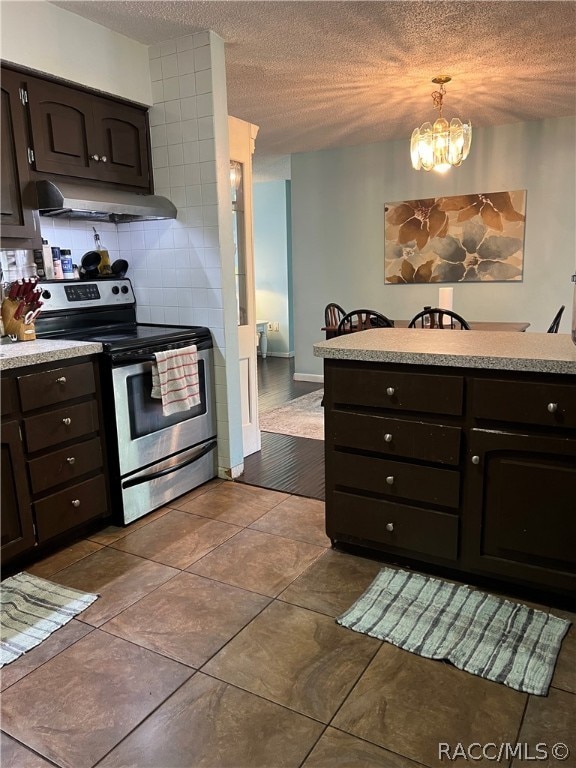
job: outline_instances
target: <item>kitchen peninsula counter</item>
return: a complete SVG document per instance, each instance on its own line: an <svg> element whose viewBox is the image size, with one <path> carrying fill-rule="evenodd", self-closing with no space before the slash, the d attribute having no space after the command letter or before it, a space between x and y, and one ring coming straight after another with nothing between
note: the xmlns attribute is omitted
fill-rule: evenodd
<svg viewBox="0 0 576 768"><path fill-rule="evenodd" d="M53 340L41 339L30 341L13 343L6 337L0 345L0 372L21 367L57 361L100 353L103 346L99 343L68 340Z"/></svg>
<svg viewBox="0 0 576 768"><path fill-rule="evenodd" d="M576 347L569 334L527 333L414 329L399 329L375 329L345 335L314 344L314 355L324 358L357 361L489 369L567 374L576 375Z"/></svg>
<svg viewBox="0 0 576 768"><path fill-rule="evenodd" d="M576 556L572 542L576 536L576 347L568 334L401 329L374 329L338 337L314 345L314 355L324 358L325 457L326 474L326 531L333 544L376 550L393 562L433 570L463 580L525 590L533 599L567 601L576 588Z"/></svg>

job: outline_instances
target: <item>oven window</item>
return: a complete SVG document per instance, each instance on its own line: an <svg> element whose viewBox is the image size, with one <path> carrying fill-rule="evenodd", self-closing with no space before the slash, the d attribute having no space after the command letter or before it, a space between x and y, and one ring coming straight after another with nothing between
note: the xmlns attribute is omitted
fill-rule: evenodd
<svg viewBox="0 0 576 768"><path fill-rule="evenodd" d="M151 368L142 373L128 376L126 382L130 407L130 422L131 438L134 439L148 435L176 424L206 414L206 393L204 360L198 360L199 389L201 401L197 406L188 410L167 416L163 416L161 399L151 398L152 382Z"/></svg>

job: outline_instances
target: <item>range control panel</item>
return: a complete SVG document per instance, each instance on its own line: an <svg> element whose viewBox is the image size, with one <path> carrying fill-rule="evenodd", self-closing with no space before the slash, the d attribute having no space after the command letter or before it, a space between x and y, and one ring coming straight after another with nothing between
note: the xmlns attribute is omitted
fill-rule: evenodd
<svg viewBox="0 0 576 768"><path fill-rule="evenodd" d="M42 311L56 311L98 307L99 308L129 305L136 302L129 278L119 279L110 278L91 281L65 280L44 281L37 283L42 292L40 298L43 303Z"/></svg>

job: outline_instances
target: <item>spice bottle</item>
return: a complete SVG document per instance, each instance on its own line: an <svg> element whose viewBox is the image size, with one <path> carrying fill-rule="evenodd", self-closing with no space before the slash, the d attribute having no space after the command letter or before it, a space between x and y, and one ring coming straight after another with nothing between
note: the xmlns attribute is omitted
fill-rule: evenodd
<svg viewBox="0 0 576 768"><path fill-rule="evenodd" d="M47 279L55 279L52 254L51 248L47 240L43 238L42 241L42 251L44 267L45 277Z"/></svg>
<svg viewBox="0 0 576 768"><path fill-rule="evenodd" d="M101 258L98 269L101 275L112 275L111 265L109 253L107 249L101 244L100 236L93 226L95 246L95 250L99 253Z"/></svg>
<svg viewBox="0 0 576 768"><path fill-rule="evenodd" d="M74 275L73 270L73 265L71 253L70 249L61 249L61 265L64 279L73 279Z"/></svg>
<svg viewBox="0 0 576 768"><path fill-rule="evenodd" d="M59 247L52 247L51 249L54 274L54 279L63 279L64 277L62 268L61 255L61 251Z"/></svg>

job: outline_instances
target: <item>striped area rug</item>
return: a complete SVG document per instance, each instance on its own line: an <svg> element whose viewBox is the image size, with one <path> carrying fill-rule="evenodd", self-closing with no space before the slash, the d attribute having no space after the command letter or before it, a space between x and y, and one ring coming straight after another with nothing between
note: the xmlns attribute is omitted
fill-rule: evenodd
<svg viewBox="0 0 576 768"><path fill-rule="evenodd" d="M539 695L547 694L562 641L570 625L568 621L502 598L420 574L384 568L361 597L346 612L336 619L338 623L353 630L370 635L427 658L448 660L458 668L527 693Z"/></svg>
<svg viewBox="0 0 576 768"><path fill-rule="evenodd" d="M24 653L38 645L53 632L67 623L96 600L98 595L85 593L71 588L62 586L28 573L23 572L6 579L0 584L0 667L12 662Z"/></svg>

